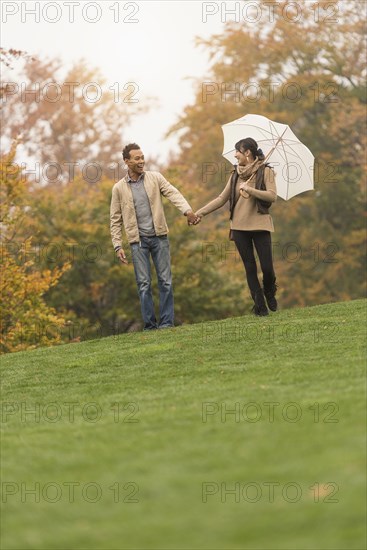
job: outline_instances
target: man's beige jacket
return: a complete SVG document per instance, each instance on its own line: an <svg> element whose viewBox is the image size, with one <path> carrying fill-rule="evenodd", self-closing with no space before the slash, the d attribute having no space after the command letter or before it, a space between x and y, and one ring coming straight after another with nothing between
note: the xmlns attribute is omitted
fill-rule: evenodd
<svg viewBox="0 0 367 550"><path fill-rule="evenodd" d="M118 182L113 186L110 210L110 226L112 242L114 247L122 247L122 225L124 227L129 244L141 241L140 239L132 192L130 186L127 180L127 175ZM168 199L184 214L191 209L189 204L178 190L165 179L159 172L144 171L144 186L150 203L156 236L166 235L169 232L165 217L162 202L162 195Z"/></svg>

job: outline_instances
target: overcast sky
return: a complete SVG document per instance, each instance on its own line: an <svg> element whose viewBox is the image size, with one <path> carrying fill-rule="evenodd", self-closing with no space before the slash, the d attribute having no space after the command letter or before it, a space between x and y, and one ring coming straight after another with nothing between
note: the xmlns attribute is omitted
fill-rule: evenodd
<svg viewBox="0 0 367 550"><path fill-rule="evenodd" d="M129 129L124 129L124 140L137 141L148 155L156 155L162 160L169 160L169 153L176 145L176 139L165 140L164 134L177 119L185 106L194 100L194 85L190 77L204 78L208 73L208 56L204 49L195 47L195 36L207 37L222 31L223 25L219 8L216 14L203 16L203 3L199 0L172 0L125 2L110 0L92 2L88 0L68 1L15 2L2 0L2 47L20 49L42 58L59 56L68 64L83 57L93 66L99 67L111 86L118 81L121 88L128 82L135 82L137 86L133 97L139 99L139 104L143 106L145 97L152 96L157 97L157 103L152 112L136 118ZM216 11L214 2L206 3L205 11Z"/></svg>

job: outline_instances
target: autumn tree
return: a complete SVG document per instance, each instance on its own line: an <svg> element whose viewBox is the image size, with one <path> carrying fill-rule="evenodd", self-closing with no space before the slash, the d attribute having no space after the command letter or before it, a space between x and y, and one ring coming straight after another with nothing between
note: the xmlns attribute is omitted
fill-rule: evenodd
<svg viewBox="0 0 367 550"><path fill-rule="evenodd" d="M22 134L25 152L32 161L28 161L27 169L29 173L35 172L34 178L43 183L64 182L81 173L86 180L94 183L100 179L103 174L119 180L118 164L121 159L121 146L124 127L129 123L132 115L143 109L139 104L136 85L132 83L128 86L117 83L110 87L99 70L89 68L84 60L80 60L67 70L60 59L42 60L33 58L24 65L23 73L16 78L9 73L3 99L2 117L4 122L4 137L11 139Z"/></svg>
<svg viewBox="0 0 367 550"><path fill-rule="evenodd" d="M61 333L65 323L64 319L51 307L45 302L45 294L56 285L63 274L69 268L67 263L57 269L40 269L34 255L29 253L32 248L32 239L28 238L20 243L17 239L17 231L24 220L27 200L27 188L26 181L19 167L14 161L16 154L16 141L10 151L2 155L0 159L0 170L1 210L0 221L1 233L0 292L1 325L0 336L0 349L1 353L21 350L58 343L62 341Z"/></svg>
<svg viewBox="0 0 367 550"><path fill-rule="evenodd" d="M29 198L29 182L22 169L15 161L19 137L13 141L9 151L0 155L0 195L1 199L0 226L1 231L0 240L0 305L1 312L0 353L24 350L62 342L61 333L65 325L65 319L46 303L45 296L51 287L55 287L69 266L67 263L55 269L40 269L39 263L35 257L31 234L23 230L27 211L27 202ZM30 55L20 50L0 48L0 63L10 70L14 69L15 59L33 60ZM1 82L1 98L9 92L7 83ZM1 127L5 132L5 124Z"/></svg>

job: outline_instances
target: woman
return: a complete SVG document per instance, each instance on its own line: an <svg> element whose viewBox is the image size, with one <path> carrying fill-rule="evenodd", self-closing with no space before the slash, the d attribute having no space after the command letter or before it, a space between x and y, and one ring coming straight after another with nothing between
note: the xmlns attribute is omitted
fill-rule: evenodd
<svg viewBox="0 0 367 550"><path fill-rule="evenodd" d="M269 314L267 306L273 311L277 311L276 288L276 279L273 264L272 253L271 234L274 230L273 222L269 212L270 205L276 201L277 194L274 173L270 167L263 163L265 157L255 140L251 138L245 138L236 143L235 147L236 151L235 156L238 162L225 188L218 197L196 212L198 220L221 207L229 201L230 211L230 239L234 241L244 264L248 284L254 303L253 311L255 315L264 316ZM257 267L254 252L254 244L258 255L263 276L263 288L261 287L257 274ZM242 189L246 198L239 194Z"/></svg>

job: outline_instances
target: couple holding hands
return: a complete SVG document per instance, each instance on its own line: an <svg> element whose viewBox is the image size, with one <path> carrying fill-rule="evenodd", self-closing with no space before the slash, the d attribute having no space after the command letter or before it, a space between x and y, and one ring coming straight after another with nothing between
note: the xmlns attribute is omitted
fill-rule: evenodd
<svg viewBox="0 0 367 550"><path fill-rule="evenodd" d="M234 241L244 265L248 284L254 302L253 313L258 316L269 315L268 308L273 311L277 311L276 290L276 279L273 266L271 236L274 228L269 209L277 196L275 179L273 170L264 163L264 155L253 138L245 138L235 144L235 156L238 161L224 189L219 196L194 213L182 194L158 172L144 171L144 155L138 144L132 142L123 149L123 157L128 169L127 175L113 186L110 210L110 225L112 241L117 256L123 265L128 263L122 244L122 228L124 227L131 251L144 325L144 330L162 329L174 326L174 306L169 241L167 235L168 229L163 210L162 195L172 202L186 217L189 225L197 225L203 217L229 203L230 217L230 239ZM157 274L159 293L159 323L156 318L151 287L151 256ZM258 255L263 277L262 286L258 280L254 246Z"/></svg>

